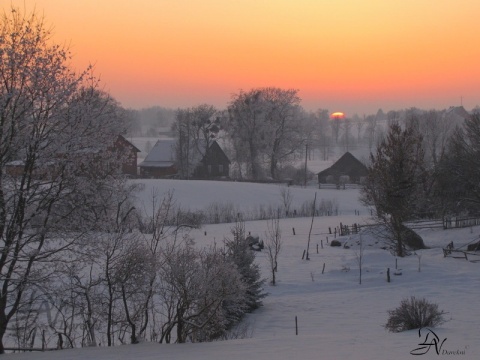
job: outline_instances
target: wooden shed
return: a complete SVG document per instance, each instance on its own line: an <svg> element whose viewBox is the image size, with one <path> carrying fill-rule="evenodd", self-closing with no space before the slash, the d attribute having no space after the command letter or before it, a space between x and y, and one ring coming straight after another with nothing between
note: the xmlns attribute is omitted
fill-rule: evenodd
<svg viewBox="0 0 480 360"><path fill-rule="evenodd" d="M368 172L367 167L349 152L346 152L341 158L330 167L318 173L318 180L319 184L334 184L345 183L358 184L362 183Z"/></svg>

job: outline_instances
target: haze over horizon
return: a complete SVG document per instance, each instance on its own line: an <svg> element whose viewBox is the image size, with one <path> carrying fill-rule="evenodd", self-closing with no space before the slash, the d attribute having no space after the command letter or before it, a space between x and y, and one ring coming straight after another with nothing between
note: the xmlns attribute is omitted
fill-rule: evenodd
<svg viewBox="0 0 480 360"><path fill-rule="evenodd" d="M332 111L342 111L349 115L374 113L380 108L386 111L413 107L442 109L463 104L467 111L480 104L478 93L480 82L480 48L475 46L480 29L480 1L406 0L402 1L362 0L331 1L327 0L244 0L240 1L200 0L151 1L85 0L79 2L58 0L10 0L3 3L3 10L8 13L11 5L29 13L33 11L44 15L46 23L52 26L54 42L68 45L73 55L72 67L80 71L92 63L106 90L125 107L142 108L159 105L173 108L194 106L205 102L221 108L226 107L232 95L240 90L271 86L298 89L304 107L309 110L324 108Z"/></svg>

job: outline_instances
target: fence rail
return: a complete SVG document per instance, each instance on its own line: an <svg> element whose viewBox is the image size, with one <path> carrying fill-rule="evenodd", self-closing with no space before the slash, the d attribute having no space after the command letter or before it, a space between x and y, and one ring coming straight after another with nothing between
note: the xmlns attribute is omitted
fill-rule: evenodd
<svg viewBox="0 0 480 360"><path fill-rule="evenodd" d="M358 184L333 184L323 183L319 183L318 186L319 189L336 189L340 190L351 189L360 189L362 186Z"/></svg>

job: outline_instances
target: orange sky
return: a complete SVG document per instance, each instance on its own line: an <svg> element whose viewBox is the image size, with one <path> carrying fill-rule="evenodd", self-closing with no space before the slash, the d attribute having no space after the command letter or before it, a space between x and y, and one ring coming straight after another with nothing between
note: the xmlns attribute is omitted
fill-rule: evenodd
<svg viewBox="0 0 480 360"><path fill-rule="evenodd" d="M469 110L480 103L479 93L480 85L480 0L188 0L4 0L1 5L7 10L11 5L43 13L48 24L54 26L55 41L69 44L74 57L72 65L80 70L92 62L105 87L123 106L137 108L155 105L170 107L184 107L207 103L223 108L227 105L232 93L257 87L272 86L298 89L303 105L308 109L326 108L332 111L344 111L348 115L411 107L440 108L462 104Z"/></svg>

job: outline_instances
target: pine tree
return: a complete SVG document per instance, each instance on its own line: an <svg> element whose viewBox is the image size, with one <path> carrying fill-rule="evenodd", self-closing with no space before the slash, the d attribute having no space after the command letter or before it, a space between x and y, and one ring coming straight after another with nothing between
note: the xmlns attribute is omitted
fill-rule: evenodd
<svg viewBox="0 0 480 360"><path fill-rule="evenodd" d="M393 246L393 250L396 255L402 257L406 255L405 246L405 227L403 223L419 214L423 210L424 188L426 173L424 162L424 151L422 145L422 137L416 129L411 126L404 129L396 122L390 125L387 136L378 147L375 155L371 154L371 164L368 168L368 174L366 184L362 191L362 200L366 205L375 207L377 220L387 228L390 240Z"/></svg>
<svg viewBox="0 0 480 360"><path fill-rule="evenodd" d="M237 221L232 230L233 239L225 239L226 255L227 259L231 261L237 268L241 276L242 280L246 286L245 291L244 306L245 312L250 312L262 306L262 300L266 295L263 291L263 285L265 281L261 276L259 266L255 262L255 254L250 248L245 235L245 225L243 221ZM227 311L227 315L232 324L238 321L243 315L243 309L237 305L229 310L229 303L226 304Z"/></svg>

